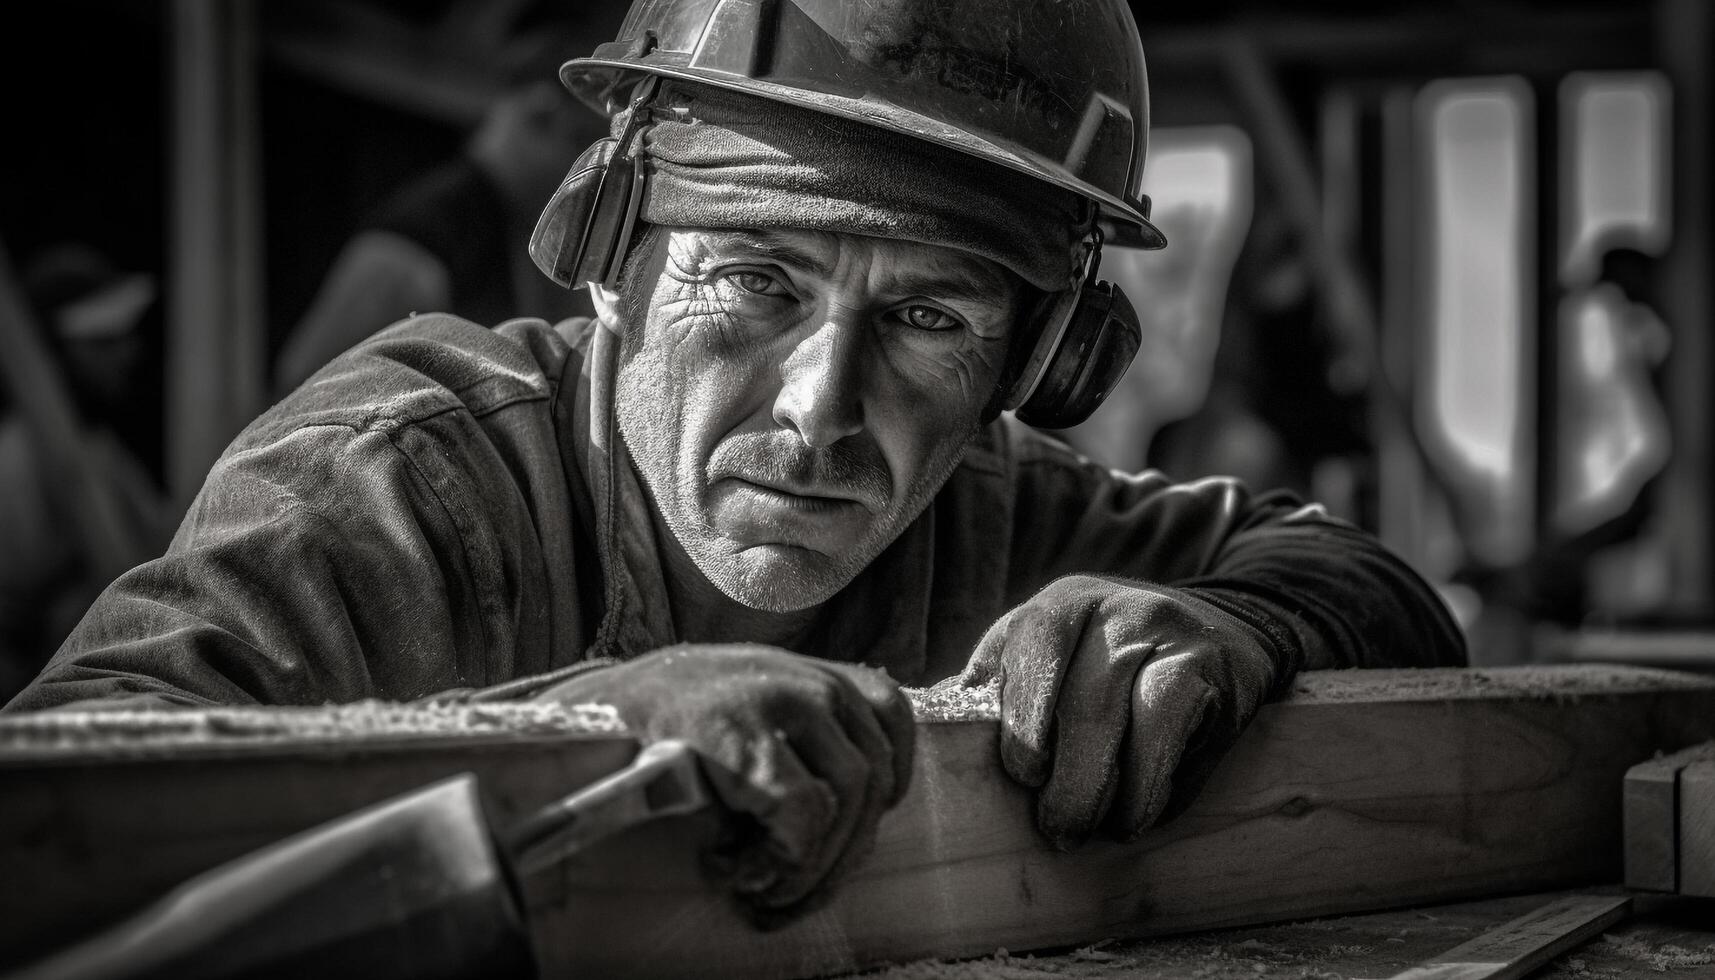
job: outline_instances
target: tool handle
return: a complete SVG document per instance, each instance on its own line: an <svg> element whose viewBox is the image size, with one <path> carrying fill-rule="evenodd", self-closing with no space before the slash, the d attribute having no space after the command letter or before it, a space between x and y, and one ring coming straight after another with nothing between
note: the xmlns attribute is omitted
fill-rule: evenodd
<svg viewBox="0 0 1715 980"><path fill-rule="evenodd" d="M502 843L521 877L553 865L597 841L651 819L694 812L711 800L695 751L681 740L665 740L646 746L629 766L533 813L502 834Z"/></svg>

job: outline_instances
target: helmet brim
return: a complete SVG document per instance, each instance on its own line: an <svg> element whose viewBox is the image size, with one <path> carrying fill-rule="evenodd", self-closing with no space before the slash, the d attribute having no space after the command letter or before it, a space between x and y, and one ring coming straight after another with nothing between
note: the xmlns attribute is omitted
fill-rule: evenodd
<svg viewBox="0 0 1715 980"><path fill-rule="evenodd" d="M857 99L773 83L759 79L659 60L640 65L638 61L590 57L571 60L561 67L560 78L569 90L597 111L610 115L625 104L624 93L643 73L700 83L810 109L906 135L1025 174L1085 198L1095 204L1106 245L1150 250L1164 248L1168 240L1149 218L1147 197L1127 201L1097 186L1066 177L1057 161L1044 160L1026 150L1003 146L965 129L879 99Z"/></svg>

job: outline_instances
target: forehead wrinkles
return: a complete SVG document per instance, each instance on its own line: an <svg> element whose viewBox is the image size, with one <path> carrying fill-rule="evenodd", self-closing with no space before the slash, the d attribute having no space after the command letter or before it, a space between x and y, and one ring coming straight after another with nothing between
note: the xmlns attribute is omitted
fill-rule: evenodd
<svg viewBox="0 0 1715 980"><path fill-rule="evenodd" d="M878 264L877 285L888 290L934 293L948 293L973 300L992 302L999 298L1010 298L1016 290L1015 276L991 260L951 247L904 241L870 240L874 242L884 242L894 260Z"/></svg>
<svg viewBox="0 0 1715 980"><path fill-rule="evenodd" d="M716 241L705 232L681 229L672 231L666 238L667 273L671 276L676 272L695 274L716 252Z"/></svg>
<svg viewBox="0 0 1715 980"><path fill-rule="evenodd" d="M842 248L841 236L830 232L763 229L721 229L695 231L686 236L695 240L695 252L704 257L719 254L723 256L746 257L776 262L824 277L832 276L840 259L848 250Z"/></svg>

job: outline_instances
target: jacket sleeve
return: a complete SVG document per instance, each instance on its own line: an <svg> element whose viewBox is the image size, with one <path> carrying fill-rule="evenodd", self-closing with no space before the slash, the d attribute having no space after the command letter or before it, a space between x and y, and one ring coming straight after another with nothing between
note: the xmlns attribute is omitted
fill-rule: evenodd
<svg viewBox="0 0 1715 980"><path fill-rule="evenodd" d="M309 428L260 450L228 457L215 469L167 553L126 573L105 590L36 681L8 707L27 710L99 701L103 707L143 707L167 705L306 704L425 693L458 684L459 621L452 612L447 577L460 547L420 516L426 504L402 470L408 465L383 434ZM364 501L364 507L326 507L306 499L304 480L320 476L320 495L334 501ZM411 616L387 615L409 597Z"/></svg>
<svg viewBox="0 0 1715 980"><path fill-rule="evenodd" d="M571 513L552 430L538 409L546 384L528 371L520 347L475 324L429 323L372 341L253 424L216 463L165 554L122 575L102 593L38 678L8 705L8 709L250 704L303 705L374 698L409 700L458 688L484 686L550 668L555 621L569 638L582 634L575 581L548 566L570 567L571 530L537 520L536 513Z"/></svg>
<svg viewBox="0 0 1715 980"><path fill-rule="evenodd" d="M1281 491L1256 495L1236 479L1215 477L1179 484L1154 471L1128 475L1108 470L1037 434L1015 430L1009 434L1018 484L1011 557L1010 601L1016 603L1056 577L1080 573L1111 574L1165 586L1194 590L1268 634L1290 661L1308 668L1441 666L1462 665L1466 659L1464 637L1433 588L1373 536Z"/></svg>

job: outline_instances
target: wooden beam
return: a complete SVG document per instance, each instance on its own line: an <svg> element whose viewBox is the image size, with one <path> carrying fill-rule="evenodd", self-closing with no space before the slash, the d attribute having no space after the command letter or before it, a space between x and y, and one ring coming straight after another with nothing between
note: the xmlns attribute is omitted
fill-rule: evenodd
<svg viewBox="0 0 1715 980"><path fill-rule="evenodd" d="M540 705L495 705L453 709L412 708L371 703L331 708L0 716L0 881L30 882L40 901L29 900L18 887L1 888L0 905L23 916L0 927L0 973L109 924L193 875L310 827L459 772L478 772L485 797L499 813L519 815L550 800L555 789L583 786L629 763L638 746L599 715L568 714Z"/></svg>
<svg viewBox="0 0 1715 980"><path fill-rule="evenodd" d="M1684 753L1640 762L1625 774L1622 800L1624 833L1624 882L1630 888L1672 893L1678 890L1677 853L1678 774L1682 763L1679 759Z"/></svg>
<svg viewBox="0 0 1715 980"><path fill-rule="evenodd" d="M1034 831L1032 795L999 770L993 714L921 715L912 790L883 820L875 850L827 906L778 932L756 933L703 878L694 854L717 830L714 813L642 827L524 883L545 976L612 975L799 976L929 956L955 957L1270 921L1618 879L1621 867L1621 784L1628 766L1715 735L1715 679L1644 668L1579 667L1325 672L1302 676L1292 697L1264 709L1191 810L1131 845L1099 841L1067 854L1050 849ZM630 739L544 720L539 705L497 706L455 718L327 723L354 709L282 709L117 717L0 717L0 870L16 887L0 890L0 969L101 924L191 875L276 838L456 771L477 771L501 820L625 764L636 750Z"/></svg>
<svg viewBox="0 0 1715 980"><path fill-rule="evenodd" d="M175 0L171 8L172 96L171 257L167 323L167 472L169 489L182 508L200 488L209 468L231 439L264 408L266 337L263 295L258 113L255 85L256 5L245 0Z"/></svg>
<svg viewBox="0 0 1715 980"><path fill-rule="evenodd" d="M1679 837L1679 891L1683 894L1715 898L1715 751L1709 757L1688 765L1680 774L1678 823Z"/></svg>
<svg viewBox="0 0 1715 980"><path fill-rule="evenodd" d="M1715 42L1715 9L1702 0L1656 0L1657 56L1672 86L1670 191L1672 235L1662 265L1661 316L1672 332L1673 353L1662 368L1674 439L1673 451L1661 476L1659 523L1669 550L1671 573L1668 612L1692 622L1706 623L1715 594L1715 523L1709 506L1715 486L1715 449L1707 426L1715 407L1708 381L1715 369L1715 347L1708 328L1715 319L1715 288L1709 273L1715 266L1715 198L1708 176L1715 164L1715 71L1708 54Z"/></svg>
<svg viewBox="0 0 1715 980"><path fill-rule="evenodd" d="M1268 60L1288 67L1307 67L1348 77L1360 75L1427 78L1466 74L1614 69L1633 69L1651 64L1649 16L1638 8L1555 10L1540 6L1514 14L1497 5L1487 16L1449 17L1434 11L1326 16L1303 12L1225 17L1201 25L1157 25L1144 15L1139 24L1153 80L1197 69L1221 57L1225 34L1238 31L1255 40ZM1665 3L1696 4L1701 0L1657 0Z"/></svg>
<svg viewBox="0 0 1715 980"><path fill-rule="evenodd" d="M1626 772L1624 789L1625 883L1632 888L1715 898L1715 740L1702 745L1639 763Z"/></svg>

